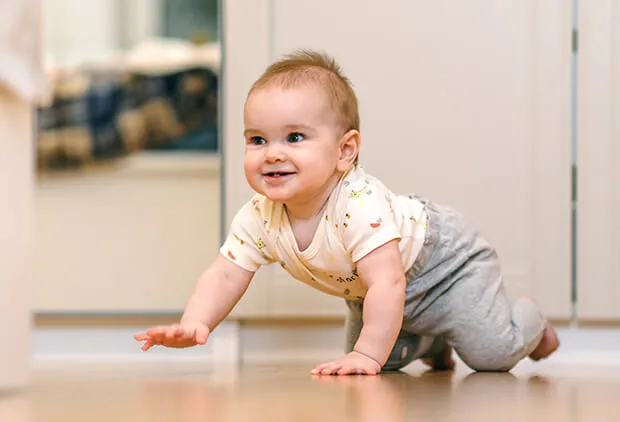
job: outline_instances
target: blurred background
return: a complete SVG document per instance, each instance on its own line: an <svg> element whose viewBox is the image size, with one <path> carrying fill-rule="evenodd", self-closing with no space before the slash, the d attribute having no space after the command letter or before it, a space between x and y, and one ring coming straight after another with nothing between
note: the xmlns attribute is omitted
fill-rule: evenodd
<svg viewBox="0 0 620 422"><path fill-rule="evenodd" d="M511 295L528 294L536 298L550 318L563 327L620 327L620 165L620 7L616 1L594 5L585 1L433 2L408 1L298 0L45 0L43 4L45 74L49 91L37 106L35 211L36 225L34 292L35 331L34 354L42 362L60 358L134 360L139 352L130 335L153 324L177 321L199 275L214 257L236 211L251 195L243 175L243 103L249 87L271 61L296 48L308 46L334 55L354 84L360 100L362 127L362 165L398 193L416 193L459 209L497 246L504 264L506 286ZM209 362L212 356L228 360L318 359L341 351L344 304L290 279L279 267L261 269L250 289L207 347L183 352L154 350L152 356Z"/></svg>
<svg viewBox="0 0 620 422"><path fill-rule="evenodd" d="M38 108L36 216L37 220L36 303L40 313L179 312L191 291L194 279L218 250L220 210L220 152L218 126L220 67L219 13L217 0L183 1L135 0L57 1L44 1L44 53L49 94Z"/></svg>

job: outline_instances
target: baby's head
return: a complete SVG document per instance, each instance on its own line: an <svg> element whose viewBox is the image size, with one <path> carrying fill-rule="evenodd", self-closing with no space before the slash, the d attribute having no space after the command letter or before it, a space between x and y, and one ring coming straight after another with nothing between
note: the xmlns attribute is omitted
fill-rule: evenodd
<svg viewBox="0 0 620 422"><path fill-rule="evenodd" d="M320 195L320 188L324 188L357 163L360 141L360 122L357 98L347 77L343 75L339 65L330 56L307 50L302 50L287 56L271 65L253 85L247 97L244 113L246 148L245 166L246 178L255 190L273 199L289 203L308 197Z"/></svg>
<svg viewBox="0 0 620 422"><path fill-rule="evenodd" d="M348 78L344 75L339 64L331 57L325 54L310 50L299 50L288 55L272 64L252 86L248 94L248 98L255 92L262 89L275 86L285 89L292 89L307 86L315 88L324 95L326 101L323 105L330 108L326 110L330 118L333 118L343 134L351 129L360 131L360 122L357 97Z"/></svg>

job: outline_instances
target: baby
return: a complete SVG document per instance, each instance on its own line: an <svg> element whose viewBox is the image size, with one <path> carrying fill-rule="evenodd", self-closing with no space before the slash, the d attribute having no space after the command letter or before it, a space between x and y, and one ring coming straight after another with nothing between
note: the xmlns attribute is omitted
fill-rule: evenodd
<svg viewBox="0 0 620 422"><path fill-rule="evenodd" d="M259 267L277 262L296 279L325 293L344 298L348 308L346 327L346 353L342 358L316 366L311 373L323 375L373 374L401 368L418 357L437 370L453 368L452 349L475 371L508 371L527 355L535 361L549 356L560 345L555 332L531 299L523 297L511 303L504 290L499 260L494 248L453 209L414 195L397 195L358 164L361 139L357 99L351 85L331 56L303 49L272 64L250 89L244 109L245 177L256 194L237 212L219 255L199 279L178 325L154 327L135 336L145 351L155 345L180 348L203 344L243 295Z"/></svg>

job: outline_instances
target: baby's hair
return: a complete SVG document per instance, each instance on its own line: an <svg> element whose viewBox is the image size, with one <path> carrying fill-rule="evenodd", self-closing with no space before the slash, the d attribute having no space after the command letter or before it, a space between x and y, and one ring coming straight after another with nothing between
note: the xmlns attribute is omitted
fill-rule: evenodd
<svg viewBox="0 0 620 422"><path fill-rule="evenodd" d="M350 130L360 130L360 121L357 97L348 78L343 73L340 66L335 59L327 54L307 49L300 49L286 55L269 66L257 81L252 85L249 94L272 83L276 83L285 88L289 88L310 82L320 85L328 97L333 110L337 115L339 124L344 133ZM355 157L355 164L358 164L358 157Z"/></svg>

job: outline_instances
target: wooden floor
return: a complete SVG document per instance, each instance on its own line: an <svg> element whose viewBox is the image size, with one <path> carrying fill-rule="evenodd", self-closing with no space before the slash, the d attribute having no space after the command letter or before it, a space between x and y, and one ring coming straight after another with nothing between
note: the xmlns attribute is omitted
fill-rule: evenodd
<svg viewBox="0 0 620 422"><path fill-rule="evenodd" d="M384 374L376 377L314 377L309 374L310 365L290 366L256 366L237 368L223 368L213 371L172 370L161 367L123 370L89 368L79 371L50 370L36 373L32 386L26 393L0 396L0 422L118 422L122 421L143 422L267 421L271 422L322 421L390 422L413 421L472 421L481 422L544 421L597 422L620 421L620 367L594 367L562 366L540 370L517 370L509 374L471 373L462 368L453 373L431 373L414 363L403 373Z"/></svg>

